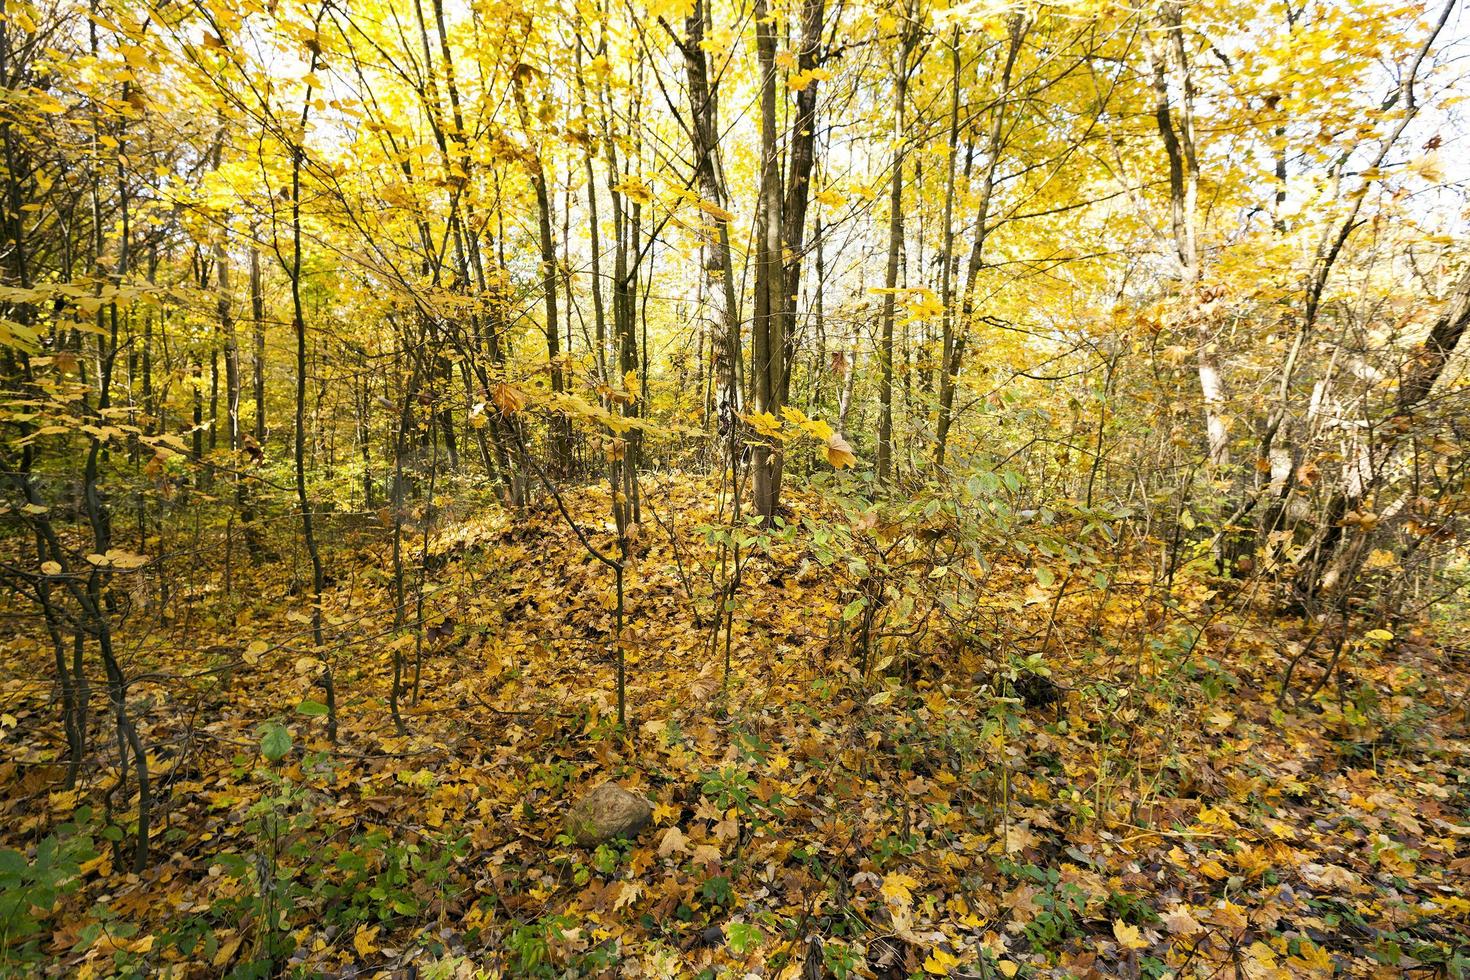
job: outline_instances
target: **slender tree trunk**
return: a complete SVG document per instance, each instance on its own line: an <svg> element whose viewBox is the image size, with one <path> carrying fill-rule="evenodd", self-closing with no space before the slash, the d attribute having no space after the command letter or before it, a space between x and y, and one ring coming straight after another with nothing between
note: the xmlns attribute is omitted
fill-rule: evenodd
<svg viewBox="0 0 1470 980"><path fill-rule="evenodd" d="M960 128L960 107L962 91L962 61L960 47L960 29L956 25L950 38L951 72L951 93L941 253L941 277L940 296L944 311L941 324L941 354L937 371L941 401L939 420L936 424L935 465L943 465L944 440L940 439L938 429L943 426L946 435L953 403L954 381L947 368L954 357L956 320L954 307L955 239L953 216L957 177L957 158Z"/></svg>
<svg viewBox="0 0 1470 980"><path fill-rule="evenodd" d="M709 81L709 59L703 45L708 25L710 0L696 0L686 23L687 39L682 43L689 93L696 178L701 196L710 206L705 215L704 271L705 285L703 295L711 341L711 371L722 411L739 411L741 405L738 381L740 339L725 190L718 152L718 99Z"/></svg>
<svg viewBox="0 0 1470 980"><path fill-rule="evenodd" d="M984 248L992 227L991 206L999 170L1000 157L1005 144L1006 109L1011 98L1012 79L1016 61L1027 32L1026 22L1019 14L1008 17L1008 41L1000 73L997 95L986 145L986 159L980 187L973 241L967 264L959 315L953 329L954 337L941 375L940 408L936 437L935 461L937 465L943 465L953 418L953 402L972 318L977 281L983 268Z"/></svg>
<svg viewBox="0 0 1470 980"><path fill-rule="evenodd" d="M893 392L894 370L894 327L899 268L904 232L902 205L904 164L907 134L905 116L910 69L909 60L917 39L914 25L906 21L896 54L892 141L894 145L890 179L888 245L881 318L880 371L877 479L882 484L889 484L893 477Z"/></svg>
<svg viewBox="0 0 1470 980"><path fill-rule="evenodd" d="M253 422L255 442L259 450L264 451L267 432L265 402L266 383L265 378L265 321L264 296L259 248L252 242L250 253L250 295L253 329L253 349L252 362L253 396L255 415ZM252 230L252 240L256 236Z"/></svg>
<svg viewBox="0 0 1470 980"><path fill-rule="evenodd" d="M1176 262L1189 320L1193 321L1196 332L1198 376L1204 403L1208 456L1211 466L1218 470L1228 465L1230 459L1228 430L1225 415L1226 394L1217 347L1207 318L1199 312L1198 284L1200 279L1197 224L1199 171L1194 132L1194 84L1184 40L1179 0L1161 0L1158 17L1165 36L1151 43L1150 57L1155 100L1154 115L1169 164L1170 218ZM1177 111L1172 103L1169 69L1173 68L1182 95Z"/></svg>
<svg viewBox="0 0 1470 980"><path fill-rule="evenodd" d="M301 180L305 152L303 145L290 146L291 162L290 212L291 218L291 258L286 270L289 276L296 347L296 391L294 418L294 474L304 542L312 570L312 633L314 645L322 661L320 681L328 710L328 738L333 743L337 741L338 724L333 673L327 657L323 628L322 596L324 589L324 571L316 535L306 479L306 425L308 352L306 327L301 291L302 265ZM305 134L312 92L309 86L301 113L299 132ZM313 54L309 70L315 71L318 59Z"/></svg>
<svg viewBox="0 0 1470 980"><path fill-rule="evenodd" d="M524 134L531 146L528 159L529 175L536 195L542 288L545 314L544 326L552 391L560 394L564 389L563 368L560 351L556 249L552 225L552 206L542 154L535 148L537 137L533 134L524 90L526 71L517 70L514 79L513 90ZM552 467L555 474L566 475L570 466L570 439L566 420L558 415L552 422Z"/></svg>

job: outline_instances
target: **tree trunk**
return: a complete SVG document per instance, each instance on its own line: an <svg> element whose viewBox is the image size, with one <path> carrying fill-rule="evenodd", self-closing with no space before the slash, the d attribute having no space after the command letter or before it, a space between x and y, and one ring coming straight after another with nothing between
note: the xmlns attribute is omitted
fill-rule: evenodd
<svg viewBox="0 0 1470 980"><path fill-rule="evenodd" d="M755 247L756 264L752 352L754 411L778 417L780 410L780 368L784 343L781 320L783 280L781 268L781 216L782 200L776 132L776 36L766 0L756 0L754 9L757 53L760 76L760 174ZM779 469L783 460L778 447L763 440L754 446L754 511L768 521L776 513L779 491Z"/></svg>
<svg viewBox="0 0 1470 980"><path fill-rule="evenodd" d="M895 69L894 111L892 139L894 144L890 179L888 243L881 321L880 362L880 413L878 435L877 480L883 485L891 482L893 473L893 400L894 360L894 326L900 255L903 245L903 175L906 144L905 113L910 70L909 59L917 39L912 21L906 20L900 41Z"/></svg>
<svg viewBox="0 0 1470 980"><path fill-rule="evenodd" d="M1005 136L1004 124L1014 69L1027 29L1025 20L1019 14L1008 17L1008 42L1000 74L999 85L986 146L986 159L979 196L973 241L967 264L960 311L953 329L953 337L940 379L940 410L936 436L935 463L943 466L953 417L953 404L974 308L974 296L978 277L983 267L984 249L988 235L993 229L991 222L991 207Z"/></svg>
<svg viewBox="0 0 1470 980"><path fill-rule="evenodd" d="M1161 0L1157 20L1166 33L1163 41L1156 40L1150 45L1149 56L1155 98L1154 117L1167 155L1169 170L1170 216L1175 258L1188 318L1196 330L1197 370L1204 406L1208 460L1217 471L1230 461L1229 439L1225 410L1227 396L1217 349L1207 318L1200 313L1197 287L1200 279L1197 219L1199 171L1194 134L1194 85L1184 38L1179 0ZM1173 107L1170 89L1171 66L1182 94L1178 111Z"/></svg>
<svg viewBox="0 0 1470 980"><path fill-rule="evenodd" d="M738 381L740 343L735 286L726 209L727 198L718 155L718 99L709 82L709 58L703 46L711 0L697 0L686 22L687 39L682 44L689 92L696 177L701 197L713 207L705 215L706 228L704 253L705 303L711 341L711 371L721 410L738 411L741 406Z"/></svg>

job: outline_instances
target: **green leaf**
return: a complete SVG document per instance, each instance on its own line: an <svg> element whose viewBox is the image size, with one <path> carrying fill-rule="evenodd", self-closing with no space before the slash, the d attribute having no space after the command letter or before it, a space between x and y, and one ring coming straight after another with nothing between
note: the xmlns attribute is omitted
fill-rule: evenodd
<svg viewBox="0 0 1470 980"><path fill-rule="evenodd" d="M1054 573L1047 566L1037 566L1034 570L1035 577L1039 585L1043 588L1048 588L1054 583L1055 579Z"/></svg>
<svg viewBox="0 0 1470 980"><path fill-rule="evenodd" d="M323 716L328 714L328 709L326 705L312 700L306 700L297 705L297 710L300 714L312 717L316 717Z"/></svg>
<svg viewBox="0 0 1470 980"><path fill-rule="evenodd" d="M263 732L260 744L262 753L270 762L275 762L285 757L292 750L292 741L290 735L283 725L276 723L269 723L263 727Z"/></svg>
<svg viewBox="0 0 1470 980"><path fill-rule="evenodd" d="M731 949L737 955L743 955L749 950L761 945L764 937L759 928L745 923L737 922L731 922L726 925L725 929Z"/></svg>

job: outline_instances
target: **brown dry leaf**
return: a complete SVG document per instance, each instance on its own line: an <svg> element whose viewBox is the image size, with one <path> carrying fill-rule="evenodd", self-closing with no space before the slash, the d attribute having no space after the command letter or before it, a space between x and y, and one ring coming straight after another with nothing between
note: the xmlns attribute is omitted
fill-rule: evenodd
<svg viewBox="0 0 1470 980"><path fill-rule="evenodd" d="M658 856L665 857L677 852L686 852L689 848L688 837L676 826L671 826L666 830L661 839L658 848Z"/></svg>
<svg viewBox="0 0 1470 980"><path fill-rule="evenodd" d="M1168 913L1164 918L1165 928L1173 935L1189 936L1199 932L1202 928L1199 922L1186 910L1181 908Z"/></svg>

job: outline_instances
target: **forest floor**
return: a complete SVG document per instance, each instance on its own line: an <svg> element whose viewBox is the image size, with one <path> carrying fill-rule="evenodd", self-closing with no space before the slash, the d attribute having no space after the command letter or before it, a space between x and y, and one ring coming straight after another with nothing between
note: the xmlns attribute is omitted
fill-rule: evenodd
<svg viewBox="0 0 1470 980"><path fill-rule="evenodd" d="M0 692L0 869L10 897L0 901L0 970L74 976L269 975L366 976L583 975L1093 977L1250 977L1458 975L1470 962L1470 768L1466 652L1410 626L1346 655L1333 682L1298 702L1277 697L1282 670L1311 627L1204 575L1178 575L1170 608L1145 602L1151 567L1134 569L1135 587L1065 596L1017 567L993 579L995 619L1043 640L1046 675L1008 675L1001 646L932 630L880 646L866 675L843 612L853 593L844 568L814 563L798 536L749 562L741 581L728 679L709 622L713 547L697 527L714 516L711 483L684 477L649 484L652 509L628 572L627 733L615 727L611 572L590 557L553 507L448 523L433 541L423 604L430 630L416 684L413 635L395 629L386 539L333 538L326 615L342 731L328 743L304 597L282 598L296 569L286 560L251 567L237 552L229 574L197 564L162 618L138 595L121 632L131 698L152 754L155 852L141 874L126 870L131 808L117 793L101 695L93 701L94 744L104 761L66 791L48 645L40 630L19 630L3 642L7 675ZM561 833L568 806L607 779L650 799L654 821L633 842L581 848ZM570 492L567 507L608 548L605 491ZM398 735L386 708L394 643L407 662L406 735ZM1310 692L1326 658L1312 653L1297 670L1296 692ZM796 494L793 513L825 521L815 500Z"/></svg>

